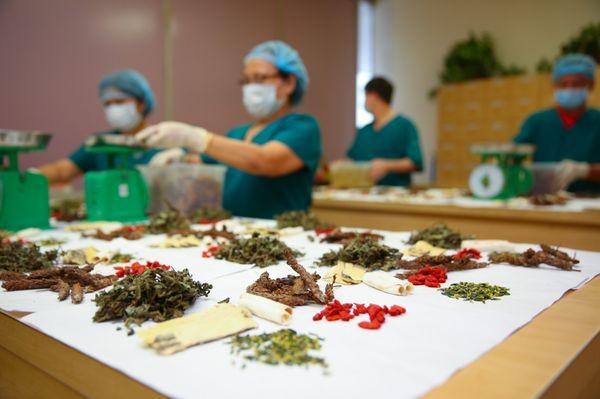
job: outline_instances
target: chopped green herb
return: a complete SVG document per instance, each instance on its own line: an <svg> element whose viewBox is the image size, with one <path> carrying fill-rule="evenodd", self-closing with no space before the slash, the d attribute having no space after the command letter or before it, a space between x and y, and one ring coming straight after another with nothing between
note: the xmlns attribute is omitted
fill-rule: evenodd
<svg viewBox="0 0 600 399"><path fill-rule="evenodd" d="M491 285L487 283L460 282L449 285L449 287L440 289L442 294L451 298L458 299L463 299L467 301L475 301L484 302L487 300L497 300L500 296L510 295L508 288L500 286Z"/></svg>
<svg viewBox="0 0 600 399"><path fill-rule="evenodd" d="M265 333L258 335L234 336L231 341L231 353L242 356L246 360L272 365L307 366L316 365L327 369L328 365L324 358L311 355L310 351L317 351L321 349L321 343L322 339L314 335L300 334L291 329L283 329L272 333Z"/></svg>

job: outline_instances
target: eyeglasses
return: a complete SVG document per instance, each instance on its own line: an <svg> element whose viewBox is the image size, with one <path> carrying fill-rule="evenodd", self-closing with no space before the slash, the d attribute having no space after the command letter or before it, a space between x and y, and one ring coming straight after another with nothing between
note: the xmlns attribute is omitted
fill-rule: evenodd
<svg viewBox="0 0 600 399"><path fill-rule="evenodd" d="M277 78L281 78L283 77L281 73L277 73L275 74L268 75L264 74L258 74L251 77L244 77L238 81L241 86L252 83L259 83L257 84L263 83L268 80L271 79Z"/></svg>

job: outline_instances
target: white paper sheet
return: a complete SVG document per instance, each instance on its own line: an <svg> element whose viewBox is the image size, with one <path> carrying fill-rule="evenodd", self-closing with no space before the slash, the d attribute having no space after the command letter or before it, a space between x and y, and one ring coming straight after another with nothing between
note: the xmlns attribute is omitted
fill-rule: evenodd
<svg viewBox="0 0 600 399"><path fill-rule="evenodd" d="M389 396L398 397L418 397L441 383L499 343L561 297L565 291L577 287L600 272L600 253L577 251L581 272L568 272L549 267L529 268L495 265L483 269L451 273L445 286L458 281L487 282L508 287L512 295L484 303L473 303L447 298L431 287L417 286L413 295L402 297L392 296L364 285L339 287L335 291L336 298L343 302L372 303L405 306L407 313L398 317L388 317L381 329L374 331L359 329L357 323L368 318L364 315L349 322L312 321L312 316L322 308L316 305L295 308L290 327L300 332L314 333L324 338L321 354L331 364L327 373L318 368L276 367L251 363L242 368L243 360L230 354L227 339L192 348L169 357L164 357L142 347L138 338L115 329L123 323L93 323L92 318L96 309L89 294L83 304L57 303L54 293L36 292L0 293L0 309L22 306L29 297L28 307L37 311L22 320L49 335L95 358L168 396L186 398L203 397L226 398L233 397L256 398L306 398L309 391L311 396L336 398ZM188 313L205 308L227 297L233 301L265 270L274 278L294 273L285 263L263 269L243 267L226 262L201 258L199 249L152 249L140 247L146 258L153 260L157 257L179 269L187 264L196 279L215 285L208 298L200 298ZM307 252L302 262L307 266L329 248L339 246L311 243L306 237L309 232L283 238L290 246ZM409 233L386 233L386 243L399 247ZM251 332L275 331L281 327L258 318L259 328ZM531 246L519 245L519 251Z"/></svg>

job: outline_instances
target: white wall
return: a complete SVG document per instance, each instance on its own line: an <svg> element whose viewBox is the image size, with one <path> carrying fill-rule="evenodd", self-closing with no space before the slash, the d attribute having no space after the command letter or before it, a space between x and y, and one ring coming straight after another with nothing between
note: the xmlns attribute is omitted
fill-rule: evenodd
<svg viewBox="0 0 600 399"><path fill-rule="evenodd" d="M578 32L584 24L600 21L600 0L377 0L375 10L375 72L388 77L395 83L396 91L394 102L395 109L411 118L418 126L428 166L430 166L436 145L436 103L427 98L428 91L437 84L444 56L454 42L467 36L470 31L478 32L489 31L496 41L496 49L501 61L525 66L531 72L541 57L553 58L557 53L560 44ZM416 181L428 181L429 173L425 172Z"/></svg>

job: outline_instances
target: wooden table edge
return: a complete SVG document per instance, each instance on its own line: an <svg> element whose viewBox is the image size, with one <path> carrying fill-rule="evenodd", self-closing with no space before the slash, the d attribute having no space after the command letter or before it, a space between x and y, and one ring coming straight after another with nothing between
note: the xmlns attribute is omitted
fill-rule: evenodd
<svg viewBox="0 0 600 399"><path fill-rule="evenodd" d="M68 345L21 321L10 312L0 309L0 335L4 338L0 342L0 346L31 366L42 371L84 397L117 397L126 391L129 398L166 398L148 386L128 376L124 373ZM42 351L35 350L36 346L43 347Z"/></svg>
<svg viewBox="0 0 600 399"><path fill-rule="evenodd" d="M518 219L522 221L535 221L547 223L566 224L577 224L600 227L600 211L593 210L578 212L534 210L497 207L462 207L454 205L435 205L392 202L361 201L328 199L313 199L312 208L317 209L350 210L383 213L395 213L439 216L441 218L449 216L458 216L468 218L503 220Z"/></svg>
<svg viewBox="0 0 600 399"><path fill-rule="evenodd" d="M538 314L535 318L452 376L442 384L425 394L424 398L454 398L471 397L476 394L488 397L503 397L503 391L508 385L520 383L519 397L537 397L546 395L558 384L564 385L560 378L576 365L578 359L591 347L600 349L600 312L596 312L600 299L600 278L594 278L579 289L564 296L548 308ZM3 340L0 346L37 368L42 370L57 380L85 396L102 396L117 392L127 392L130 398L144 397L162 398L163 396L146 385L66 344L59 341L13 317L9 312L0 310L0 336L7 337L12 325L13 336ZM553 323L564 322L566 317L570 331L577 329L581 338L575 341L571 340L561 354L561 361L550 366L545 363L543 377L532 378L519 370L513 380L505 379L506 374L513 365L510 360L502 362L519 345L519 341L530 339ZM519 352L524 356L529 356L532 368L540 364L539 348L535 346L525 346L527 353ZM44 352L56 353L71 366L66 370L45 358ZM111 381L113 387L104 392L98 393L96 381ZM87 373L94 377L89 381L75 377L76 372L92 367ZM41 352L26 347L35 341L46 350ZM600 371L600 363L597 370L591 370L593 377L598 378ZM589 367L587 363L577 367Z"/></svg>

